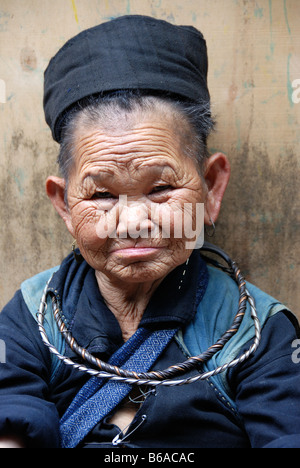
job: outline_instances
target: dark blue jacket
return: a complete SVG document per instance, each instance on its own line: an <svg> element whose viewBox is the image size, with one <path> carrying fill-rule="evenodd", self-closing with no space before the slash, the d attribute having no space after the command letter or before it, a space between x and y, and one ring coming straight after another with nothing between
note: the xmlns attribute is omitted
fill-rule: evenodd
<svg viewBox="0 0 300 468"><path fill-rule="evenodd" d="M300 367L292 357L292 344L297 337L297 321L282 305L252 286L248 285L256 299L263 327L261 343L255 354L242 364L231 369L222 380L210 379L179 387L159 387L149 393L145 401L138 411L125 437L121 433L122 445L129 447L196 448L300 447ZM31 280L17 293L0 315L0 338L5 344L5 363L0 363L0 434L15 433L23 436L28 447L60 447L59 421L76 394L89 377L63 364L57 365L53 376L53 359L41 339L35 318L30 311L30 301L40 294L39 288L33 290L38 280ZM172 364L186 360L187 355L206 348L226 330L236 311L238 295L235 283L224 273L211 267L207 268L196 251L192 256L182 285L182 265L173 271L157 289L144 314L141 326L160 327L166 325L179 326L182 331L182 340L174 339L154 365L154 369L165 369ZM94 272L84 261L80 266L71 257L67 257L49 285L59 298L64 315L75 339L90 352L106 361L123 344L121 330L114 316L106 306L100 294ZM121 431L105 419L96 426L83 443L83 447L112 447L111 442ZM253 337L253 325L247 318L235 340L229 342L223 357L240 354L251 345ZM66 345L64 352L77 362L82 360ZM26 298L26 287L32 293ZM185 376L196 375L194 370Z"/></svg>

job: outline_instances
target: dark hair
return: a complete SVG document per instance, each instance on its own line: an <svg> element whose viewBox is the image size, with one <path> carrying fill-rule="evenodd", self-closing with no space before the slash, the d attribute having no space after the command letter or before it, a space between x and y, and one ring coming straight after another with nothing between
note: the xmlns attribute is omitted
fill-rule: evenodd
<svg viewBox="0 0 300 468"><path fill-rule="evenodd" d="M214 126L214 122L211 113L209 101L202 101L198 103L187 101L176 95L150 92L138 90L124 90L102 95L93 95L83 99L66 112L62 122L61 133L62 136L58 160L60 171L68 184L69 173L73 160L73 153L74 135L79 118L84 115L86 121L92 123L99 123L99 119L106 120L109 124L109 119L115 117L117 113L123 112L128 113L138 109L154 109L158 103L168 105L182 118L188 123L193 134L193 138L186 143L184 150L186 154L194 159L200 174L202 170L203 162L208 156L207 139Z"/></svg>

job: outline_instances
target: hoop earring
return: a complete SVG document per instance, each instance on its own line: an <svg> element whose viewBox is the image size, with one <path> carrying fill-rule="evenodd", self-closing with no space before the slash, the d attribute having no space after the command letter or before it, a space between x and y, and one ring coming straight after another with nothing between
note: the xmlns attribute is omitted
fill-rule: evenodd
<svg viewBox="0 0 300 468"><path fill-rule="evenodd" d="M76 252L76 240L74 240L72 244L72 251L75 261L80 264L81 263L83 262L83 258L78 248L78 252Z"/></svg>
<svg viewBox="0 0 300 468"><path fill-rule="evenodd" d="M216 229L216 227L214 223L210 217L211 229L211 230L208 229L206 225L205 226L205 233L206 233L208 237L214 237Z"/></svg>

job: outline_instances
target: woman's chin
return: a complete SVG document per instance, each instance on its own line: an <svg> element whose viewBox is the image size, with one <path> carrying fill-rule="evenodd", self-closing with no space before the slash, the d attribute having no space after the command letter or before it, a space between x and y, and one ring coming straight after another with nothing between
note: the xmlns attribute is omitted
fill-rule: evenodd
<svg viewBox="0 0 300 468"><path fill-rule="evenodd" d="M110 261L105 269L105 271L101 271L113 281L119 281L127 283L138 283L153 282L164 278L174 267L170 261L170 256L169 258L169 262L164 261L153 252L145 252L141 255L137 255L127 252L126 255L118 252Z"/></svg>

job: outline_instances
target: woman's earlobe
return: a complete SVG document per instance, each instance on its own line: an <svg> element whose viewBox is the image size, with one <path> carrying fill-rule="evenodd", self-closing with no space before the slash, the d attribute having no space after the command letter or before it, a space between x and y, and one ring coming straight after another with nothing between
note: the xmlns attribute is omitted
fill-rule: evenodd
<svg viewBox="0 0 300 468"><path fill-rule="evenodd" d="M205 206L206 206L205 213L205 224L211 225L211 224L216 222L220 211L222 200L230 178L230 165L227 157L222 153L214 153L207 161L204 176L207 188L207 192Z"/></svg>

